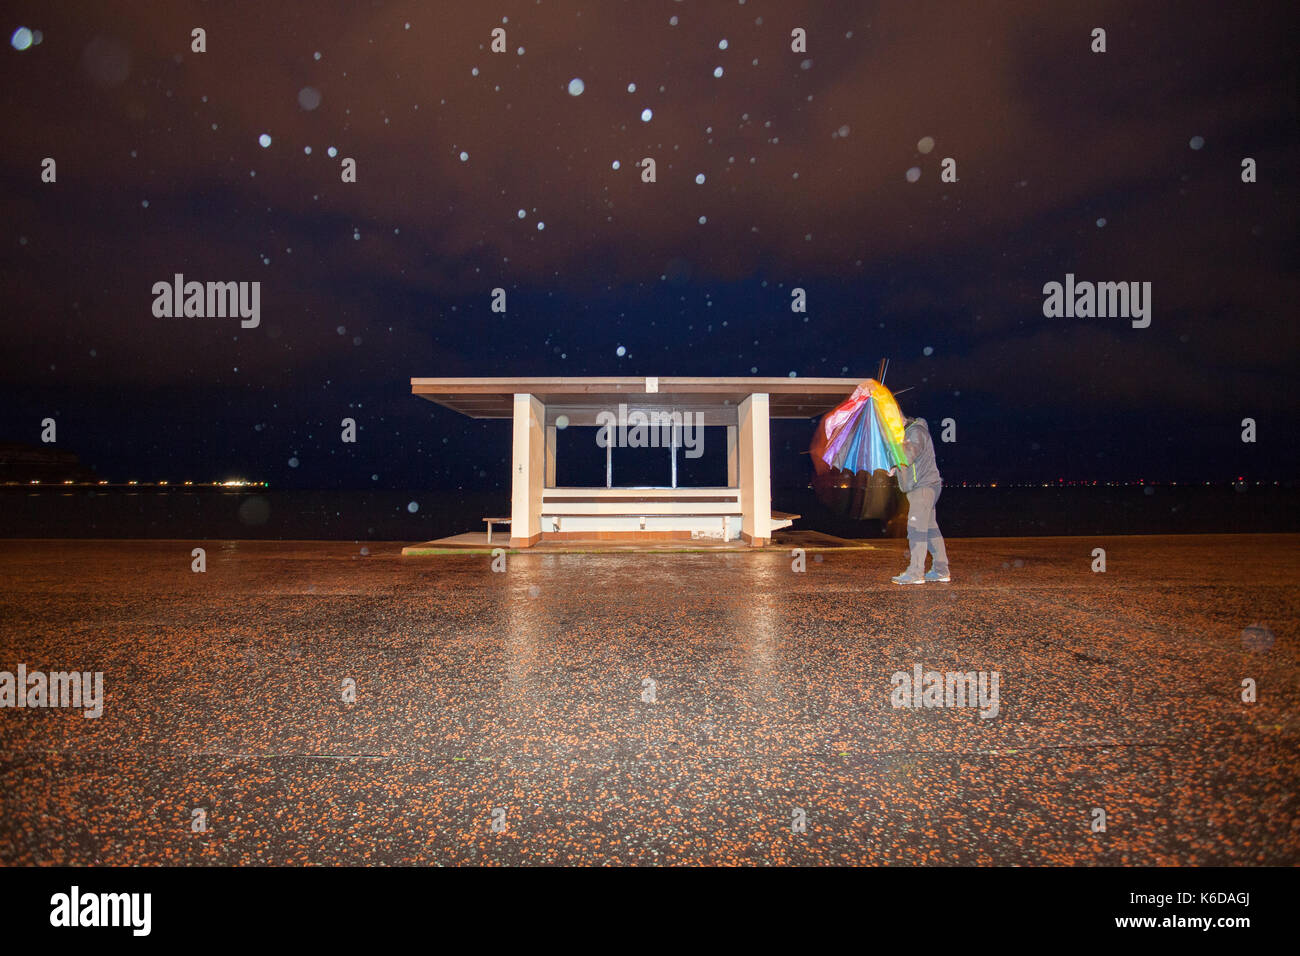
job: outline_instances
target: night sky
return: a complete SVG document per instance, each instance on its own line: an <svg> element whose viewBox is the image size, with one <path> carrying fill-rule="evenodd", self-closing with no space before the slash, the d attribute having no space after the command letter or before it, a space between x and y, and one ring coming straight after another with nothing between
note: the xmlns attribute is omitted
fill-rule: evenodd
<svg viewBox="0 0 1300 956"><path fill-rule="evenodd" d="M508 487L509 423L472 421L410 395L411 376L566 375L871 376L883 356L905 413L957 421L958 442L938 447L946 480L1032 479L1289 480L1297 473L1297 92L1292 4L800 2L796 0L461 2L447 3L7 3L0 52L3 200L0 263L6 309L0 364L0 440L39 443L42 418L58 420L58 444L113 480L257 478L277 488ZM179 272L188 280L261 282L261 326L244 330L236 318L155 318L151 287ZM1043 286L1070 273L1080 280L1152 283L1151 326L1138 330L1125 318L1045 318ZM774 424L776 484L809 475L810 421ZM358 420L358 443L340 442L341 418ZM1241 442L1242 418L1258 421L1258 443ZM791 312L791 289L806 290L807 313ZM490 310L493 288L507 290L507 313ZM641 182L642 158L655 158L657 182ZM342 159L356 159L357 182L341 182ZM507 53L490 51L494 27L505 29ZM1091 52L1093 28L1106 29L1106 53ZM193 28L206 29L206 53L191 51ZM57 182L41 182L44 158L56 159ZM1255 159L1258 182L1242 182L1243 158ZM793 28L806 30L807 52L791 51ZM939 178L951 156L958 182Z"/></svg>

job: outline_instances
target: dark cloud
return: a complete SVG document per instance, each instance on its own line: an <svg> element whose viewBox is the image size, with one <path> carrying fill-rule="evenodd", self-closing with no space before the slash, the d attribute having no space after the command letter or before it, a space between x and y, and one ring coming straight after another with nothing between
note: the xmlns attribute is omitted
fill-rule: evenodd
<svg viewBox="0 0 1300 956"><path fill-rule="evenodd" d="M1193 415L1251 407L1293 416L1295 244L1296 77L1283 3L1241 11L1218 3L749 3L266 4L63 4L27 15L45 42L1 56L5 233L0 260L11 315L0 372L25 395L66 388L70 403L133 388L180 388L180 419L218 392L234 407L293 386L301 413L332 414L304 397L330 384L372 397L382 381L394 416L409 374L738 374L870 372L883 353L920 393L963 391L992 420L1032 396L1055 407L1063 423L1140 405ZM150 286L179 272L191 278L263 282L263 328L152 317ZM1084 279L1152 281L1156 314L1149 330L1114 320L1045 320L1041 286L1072 272ZM791 287L810 290L809 322L790 316ZM486 311L493 286L511 293L506 317ZM636 161L655 157L659 182L640 183ZM58 184L38 182L43 157L58 159ZM339 182L340 158L357 159L358 183ZM1242 157L1258 160L1259 183L1240 182ZM790 52L792 27L808 30L808 54ZM939 182L942 158L956 158L959 183ZM1108 53L1090 53L1090 30L1107 29ZM207 30L207 53L189 52L192 28ZM508 53L488 51L495 26L506 29ZM10 407L9 428L32 411Z"/></svg>

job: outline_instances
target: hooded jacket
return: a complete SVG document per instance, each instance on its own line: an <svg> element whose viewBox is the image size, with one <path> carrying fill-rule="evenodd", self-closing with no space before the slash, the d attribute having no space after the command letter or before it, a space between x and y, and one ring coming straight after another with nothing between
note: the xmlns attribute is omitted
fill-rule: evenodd
<svg viewBox="0 0 1300 956"><path fill-rule="evenodd" d="M918 488L942 486L942 479L936 461L933 443L926 420L922 418L915 418L905 429L903 448L908 460L908 464L898 469L898 481L900 490L906 493Z"/></svg>

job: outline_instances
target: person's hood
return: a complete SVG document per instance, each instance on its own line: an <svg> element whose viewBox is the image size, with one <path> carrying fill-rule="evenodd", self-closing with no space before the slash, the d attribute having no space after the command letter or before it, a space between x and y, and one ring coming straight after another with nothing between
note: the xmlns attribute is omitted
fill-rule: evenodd
<svg viewBox="0 0 1300 956"><path fill-rule="evenodd" d="M909 428L918 425L923 428L928 432L928 422L923 418L918 416L914 418L912 422L905 427Z"/></svg>

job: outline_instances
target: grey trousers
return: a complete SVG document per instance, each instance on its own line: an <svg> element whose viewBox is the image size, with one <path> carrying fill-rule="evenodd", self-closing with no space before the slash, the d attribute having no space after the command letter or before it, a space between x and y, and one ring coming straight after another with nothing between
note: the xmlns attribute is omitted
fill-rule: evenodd
<svg viewBox="0 0 1300 956"><path fill-rule="evenodd" d="M941 487L921 487L906 493L909 505L907 531L910 553L909 572L924 573L927 551L933 556L932 571L946 574L949 570L945 544L937 522L935 507L941 492Z"/></svg>

